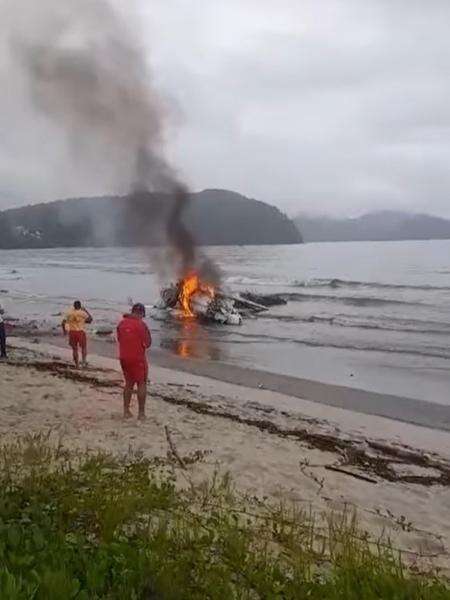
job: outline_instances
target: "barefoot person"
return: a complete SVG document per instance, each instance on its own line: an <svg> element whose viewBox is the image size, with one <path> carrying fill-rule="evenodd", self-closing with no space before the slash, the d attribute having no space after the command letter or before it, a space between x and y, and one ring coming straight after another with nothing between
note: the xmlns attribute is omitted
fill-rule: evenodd
<svg viewBox="0 0 450 600"><path fill-rule="evenodd" d="M69 344L73 352L73 358L75 366L78 370L79 366L79 347L81 350L82 362L82 366L87 367L87 341L85 329L85 325L92 322L92 317L86 308L82 306L80 301L76 300L73 305L73 308L68 311L62 322L62 327L64 334L69 336Z"/></svg>
<svg viewBox="0 0 450 600"><path fill-rule="evenodd" d="M5 311L4 310L1 304L0 305L0 359L6 359L7 357L6 346L6 330L3 316Z"/></svg>
<svg viewBox="0 0 450 600"><path fill-rule="evenodd" d="M125 381L125 385L123 394L124 412L124 417L128 418L132 416L130 406L134 385L137 385L137 392L139 412L138 418L142 420L145 419L145 407L147 391L147 386L148 366L146 354L146 350L151 347L151 335L147 326L143 320L145 316L145 308L143 304L138 303L133 306L130 314L125 314L117 327L117 338L119 346L119 357Z"/></svg>

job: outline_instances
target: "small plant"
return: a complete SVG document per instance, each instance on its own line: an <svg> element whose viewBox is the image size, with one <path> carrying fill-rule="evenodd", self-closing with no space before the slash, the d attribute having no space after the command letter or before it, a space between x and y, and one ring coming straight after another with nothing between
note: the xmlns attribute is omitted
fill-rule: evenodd
<svg viewBox="0 0 450 600"><path fill-rule="evenodd" d="M406 570L399 554L387 544L375 544L359 531L355 515L349 511L327 516L326 528L312 511L289 509L281 505L274 506L264 501L241 498L234 491L229 477L216 477L202 485L180 490L172 470L137 455L122 459L103 454L78 455L67 452L60 443L53 445L48 435L21 439L0 449L0 599L5 600L126 599L199 600L265 599L376 600L450 600L450 590L445 579Z"/></svg>

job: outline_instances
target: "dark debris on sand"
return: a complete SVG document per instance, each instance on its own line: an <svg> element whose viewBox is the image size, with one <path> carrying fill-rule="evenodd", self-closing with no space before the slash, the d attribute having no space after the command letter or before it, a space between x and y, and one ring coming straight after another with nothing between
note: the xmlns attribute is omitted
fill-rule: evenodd
<svg viewBox="0 0 450 600"><path fill-rule="evenodd" d="M183 397L156 392L153 397L158 397L164 402L183 407L196 413L224 419L256 428L269 434L297 440L311 448L336 454L340 457L337 464L323 466L355 478L377 483L371 476L387 481L428 486L438 485L450 487L450 463L441 458L406 447L398 447L367 439L363 444L328 433L313 432L305 428L285 428L269 420L246 417L211 405L206 402L197 401ZM15 360L8 363L14 366L32 368L50 373L55 376L90 385L97 388L116 388L122 386L122 380L100 377L75 369L66 362L54 360ZM398 473L394 467L400 465L434 470L433 474L414 475ZM102 369L95 367L97 373L116 373L109 369ZM356 472L349 471L348 468L356 468Z"/></svg>

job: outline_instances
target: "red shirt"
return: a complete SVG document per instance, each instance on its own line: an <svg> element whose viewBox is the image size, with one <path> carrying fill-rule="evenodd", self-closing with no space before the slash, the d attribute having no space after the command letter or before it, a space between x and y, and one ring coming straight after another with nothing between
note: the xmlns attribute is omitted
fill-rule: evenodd
<svg viewBox="0 0 450 600"><path fill-rule="evenodd" d="M139 361L146 360L146 351L151 345L151 335L147 326L143 320L131 314L126 314L117 327L117 337L119 345L119 359L127 361Z"/></svg>

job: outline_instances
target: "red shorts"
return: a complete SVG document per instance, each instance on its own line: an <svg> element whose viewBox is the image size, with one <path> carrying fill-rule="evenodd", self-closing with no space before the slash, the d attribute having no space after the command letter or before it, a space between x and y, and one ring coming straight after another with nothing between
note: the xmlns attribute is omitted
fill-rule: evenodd
<svg viewBox="0 0 450 600"><path fill-rule="evenodd" d="M86 333L83 331L69 331L69 345L75 350L79 345L82 350L86 350L87 344Z"/></svg>
<svg viewBox="0 0 450 600"><path fill-rule="evenodd" d="M130 385L146 383L148 375L148 365L146 361L141 359L136 360L132 360L128 359L127 360L121 359L120 362L126 383Z"/></svg>

